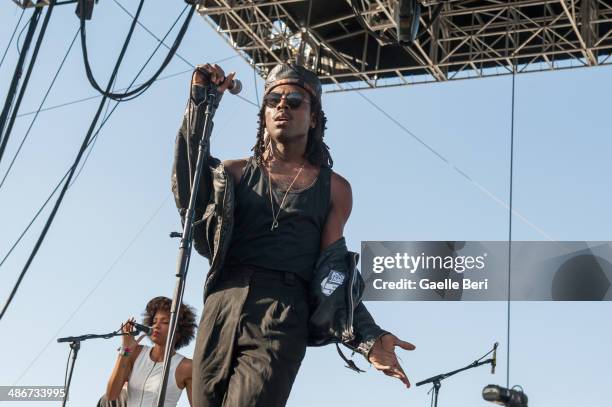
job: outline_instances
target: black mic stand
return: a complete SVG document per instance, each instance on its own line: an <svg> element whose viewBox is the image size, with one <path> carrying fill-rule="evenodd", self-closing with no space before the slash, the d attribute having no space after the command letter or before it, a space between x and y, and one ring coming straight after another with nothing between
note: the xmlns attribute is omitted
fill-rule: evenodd
<svg viewBox="0 0 612 407"><path fill-rule="evenodd" d="M158 407L164 407L165 396L170 367L170 356L173 348L178 320L178 312L182 303L187 273L191 254L196 201L198 193L203 166L209 155L208 142L212 128L213 118L220 99L217 93L217 86L210 80L205 88L206 93L204 125L203 134L199 143L198 153L188 207L185 217L182 236L180 241L176 275L177 279L172 302L168 336L166 343L164 355L163 375L158 394Z"/></svg>
<svg viewBox="0 0 612 407"><path fill-rule="evenodd" d="M415 384L419 386L429 383L433 383L432 392L433 390L432 398L434 407L438 407L438 398L439 390L441 386L441 381L460 372L480 366L485 364L494 363L494 359L492 358L482 361L475 361L469 365L465 367L446 373L441 374L431 377Z"/></svg>
<svg viewBox="0 0 612 407"><path fill-rule="evenodd" d="M64 391L62 406L65 407L68 397L72 377L77 356L80 349L80 345L82 341L101 338L104 339L108 339L117 336L123 336L128 335L135 336L143 331L138 329L128 334L116 331L106 334L89 334L78 336L73 336L58 338L56 342L60 343L69 342L72 355L72 359L67 380Z"/></svg>

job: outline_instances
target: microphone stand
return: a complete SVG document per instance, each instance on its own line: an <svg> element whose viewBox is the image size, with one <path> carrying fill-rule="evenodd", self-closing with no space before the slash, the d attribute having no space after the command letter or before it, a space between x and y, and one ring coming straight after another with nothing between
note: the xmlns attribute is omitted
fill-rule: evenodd
<svg viewBox="0 0 612 407"><path fill-rule="evenodd" d="M432 390L433 390L432 398L434 407L438 407L438 398L439 390L441 386L441 381L460 372L480 366L485 364L494 363L494 358L490 358L483 361L475 361L469 365L459 369L449 372L437 375L424 380L415 384L419 386L429 383L433 384Z"/></svg>
<svg viewBox="0 0 612 407"><path fill-rule="evenodd" d="M208 142L212 128L214 115L220 99L217 94L217 86L210 80L205 88L206 92L205 111L203 134L200 140L188 207L185 218L179 249L176 274L177 278L171 308L169 328L164 355L163 374L159 389L157 407L164 407L165 396L170 367L170 355L173 349L178 321L178 312L182 303L192 247L192 232L195 214L195 207L204 163L209 154L208 147Z"/></svg>
<svg viewBox="0 0 612 407"><path fill-rule="evenodd" d="M121 332L117 332L116 331L106 334L89 334L78 336L73 336L58 338L56 342L60 343L69 342L72 354L72 358L69 370L69 374L65 386L62 407L65 407L68 398L69 390L76 360L81 342L86 340L102 338L103 339L108 339L117 336L124 336L128 334ZM143 331L137 329L128 335L132 336L135 336Z"/></svg>

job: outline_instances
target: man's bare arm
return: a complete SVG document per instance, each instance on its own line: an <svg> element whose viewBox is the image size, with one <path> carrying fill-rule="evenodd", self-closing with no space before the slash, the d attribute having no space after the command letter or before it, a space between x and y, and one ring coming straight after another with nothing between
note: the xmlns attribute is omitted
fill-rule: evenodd
<svg viewBox="0 0 612 407"><path fill-rule="evenodd" d="M343 229L349 218L352 208L352 192L350 184L345 178L332 171L331 180L331 186L330 207L326 222L322 233L320 246L322 250L343 236Z"/></svg>
<svg viewBox="0 0 612 407"><path fill-rule="evenodd" d="M343 230L352 210L352 193L350 183L345 179L336 173L332 173L331 186L331 206L321 239L321 248L322 250L338 239L343 236ZM406 350L412 350L416 348L413 344L403 341L392 334L386 333L378 338L369 352L368 359L375 367L386 375L398 378L409 388L411 384L398 361L395 351L396 346L400 347ZM371 323L375 324L362 302L360 311L367 315ZM356 319L360 320L361 315L356 315Z"/></svg>

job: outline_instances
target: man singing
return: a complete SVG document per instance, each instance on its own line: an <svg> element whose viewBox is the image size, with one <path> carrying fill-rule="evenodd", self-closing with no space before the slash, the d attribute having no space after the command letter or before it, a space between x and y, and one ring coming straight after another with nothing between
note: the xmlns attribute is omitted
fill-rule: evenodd
<svg viewBox="0 0 612 407"><path fill-rule="evenodd" d="M198 332L193 360L193 405L199 407L284 406L309 343L309 318L312 303L309 288L319 256L328 248L340 241L344 244L343 229L353 208L350 183L332 170L333 161L324 139L326 119L321 106L321 83L314 73L299 65L281 64L272 69L266 79L258 129L252 157L221 162L208 154L197 200L194 233L194 247L212 263L204 288L204 308ZM204 64L192 76L192 91L186 114L176 141L173 174L173 191L182 219L186 214L198 145L202 139L202 116L206 103L204 92L211 83L217 85L218 98L232 84L233 72L227 78L219 65ZM406 386L410 384L394 352L395 346L412 351L414 347L377 326L362 302L355 310L353 324L354 338L341 342L360 353L379 370L402 381Z"/></svg>

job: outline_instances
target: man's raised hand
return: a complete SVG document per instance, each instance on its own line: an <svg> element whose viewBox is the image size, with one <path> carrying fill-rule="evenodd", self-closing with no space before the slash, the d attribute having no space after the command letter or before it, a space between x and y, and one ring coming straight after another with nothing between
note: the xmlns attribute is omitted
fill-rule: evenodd
<svg viewBox="0 0 612 407"><path fill-rule="evenodd" d="M414 350L415 346L408 342L401 340L392 334L385 334L378 339L373 346L369 354L369 361L373 364L375 368L381 371L385 374L399 379L408 387L410 387L410 383L406 375L398 361L395 351L395 346L398 346L406 350Z"/></svg>
<svg viewBox="0 0 612 407"><path fill-rule="evenodd" d="M236 73L232 71L226 78L224 71L219 65L206 63L207 64L197 65L192 80L192 84L201 86L205 86L207 81L205 75L202 71L206 71L210 76L210 80L217 86L217 92L222 93L229 88Z"/></svg>

